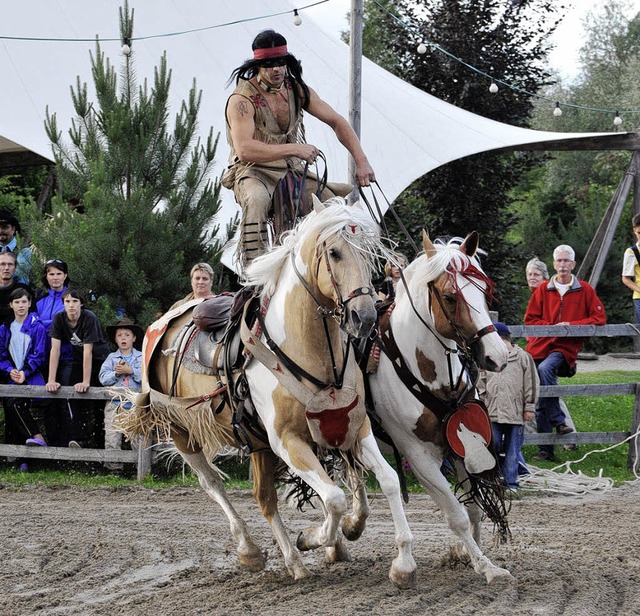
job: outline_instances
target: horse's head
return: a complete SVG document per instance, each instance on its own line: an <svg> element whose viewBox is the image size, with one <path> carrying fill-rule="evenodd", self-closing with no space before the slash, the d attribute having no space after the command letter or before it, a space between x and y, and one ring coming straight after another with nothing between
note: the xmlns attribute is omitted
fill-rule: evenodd
<svg viewBox="0 0 640 616"><path fill-rule="evenodd" d="M492 295L494 284L483 271L474 256L478 247L478 234L474 231L459 245L451 242L445 246L435 246L423 230L423 246L427 260L434 260L441 271L438 276L433 276L429 284L430 304L435 326L439 334L455 341L460 345L471 349L475 360L481 368L491 371L500 371L506 366L508 353L505 345L498 335L491 321L486 298Z"/></svg>
<svg viewBox="0 0 640 616"><path fill-rule="evenodd" d="M358 205L348 206L342 198L333 199L325 206L314 197L314 210L302 224L308 223L309 231L298 256L306 266L306 274L300 273L319 306L319 311L326 310L340 319L342 328L353 337L367 337L375 325L377 316L375 306L376 297L371 281L375 260L381 246L377 226Z"/></svg>

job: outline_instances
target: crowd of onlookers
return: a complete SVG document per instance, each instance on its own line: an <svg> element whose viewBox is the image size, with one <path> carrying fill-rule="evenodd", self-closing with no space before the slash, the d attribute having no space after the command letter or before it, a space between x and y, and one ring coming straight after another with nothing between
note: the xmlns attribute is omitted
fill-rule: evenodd
<svg viewBox="0 0 640 616"><path fill-rule="evenodd" d="M53 394L63 386L69 386L79 393L85 393L92 386L119 387L128 392L140 391L141 383L143 329L125 317L103 329L97 315L87 308L84 294L71 280L67 263L61 258L48 259L39 271L28 248L19 250L16 235L20 230L18 219L8 211L0 210L0 383L11 385L40 385ZM37 447L49 446L78 448L86 446L121 448L122 436L114 424L115 415L132 407L127 394L106 403L77 397L68 399L51 397L36 399L20 396L4 396L2 400L5 419L5 443ZM212 296L213 269L207 263L198 263L191 271L192 293L175 305L191 298ZM120 463L105 463L105 469L113 471L123 468ZM21 470L28 470L27 462L18 460Z"/></svg>

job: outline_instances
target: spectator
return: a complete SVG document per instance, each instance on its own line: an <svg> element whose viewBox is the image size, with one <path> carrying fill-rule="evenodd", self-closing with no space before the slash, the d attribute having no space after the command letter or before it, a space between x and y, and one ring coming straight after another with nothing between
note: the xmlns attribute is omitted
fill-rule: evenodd
<svg viewBox="0 0 640 616"><path fill-rule="evenodd" d="M586 282L578 280L572 273L576 264L574 251L569 245L559 245L553 252L555 274L551 279L540 284L531 296L525 315L525 325L605 325L606 319L604 307L593 288ZM535 361L542 386L557 385L558 374L567 376L575 372L577 356L583 344L583 339L572 337L530 337L527 342L526 350L531 354ZM539 433L550 433L554 427L559 434L567 434L574 431L567 425L565 415L562 411L557 397L551 398L540 398L537 408L537 428ZM554 460L554 445L541 445L539 453L534 457L539 460Z"/></svg>
<svg viewBox="0 0 640 616"><path fill-rule="evenodd" d="M36 308L40 318L48 333L55 314L64 310L64 305L62 299L63 292L67 289L69 285L68 266L66 262L60 259L50 259L45 263L42 281L47 293L37 301Z"/></svg>
<svg viewBox="0 0 640 616"><path fill-rule="evenodd" d="M18 281L15 277L17 255L9 251L0 253L0 322L4 322L8 319L13 319L13 312L9 305L11 293L18 288L23 288L28 290L32 297L32 292L28 285Z"/></svg>
<svg viewBox="0 0 640 616"><path fill-rule="evenodd" d="M518 466L524 435L524 422L533 419L539 394L539 379L534 360L528 353L512 343L510 331L504 323L496 322L493 326L508 348L508 360L506 368L498 373L479 370L478 394L488 407L494 443L501 460L500 464L506 487L517 492L518 486Z"/></svg>
<svg viewBox="0 0 640 616"><path fill-rule="evenodd" d="M76 392L85 393L91 385L99 385L97 376L99 368L110 351L104 341L99 320L93 312L84 308L84 295L77 289L67 288L62 295L65 310L54 315L49 334L51 341L48 380L46 384L47 391L54 393L62 386L73 385ZM87 425L87 405L82 401L66 400L66 409L57 416L58 428L54 437L58 446L80 447L88 440ZM72 345L72 357L70 361L64 360L61 355L61 346L66 342Z"/></svg>
<svg viewBox="0 0 640 616"><path fill-rule="evenodd" d="M396 287L400 279L401 279L402 271L407 265L407 260L405 256L400 253L396 253L393 258L387 261L385 265L384 270L386 277L385 279L378 288L378 294L381 300L385 301L386 300L392 301L395 299Z"/></svg>
<svg viewBox="0 0 640 616"><path fill-rule="evenodd" d="M623 259L622 278L622 283L630 289L633 293L632 297L634 306L635 322L640 324L640 214L635 214L632 219L632 230L637 242L625 250Z"/></svg>
<svg viewBox="0 0 640 616"><path fill-rule="evenodd" d="M142 354L140 350L144 334L141 328L133 323L130 319L124 318L114 325L106 327L109 339L116 344L118 350L108 355L101 367L99 375L99 379L102 385L108 387L121 387L133 391L141 391ZM104 413L105 449L121 449L122 434L114 425L115 416L120 412L128 412L133 404L125 398L116 397L105 405ZM109 470L122 470L123 464L116 462L105 462L104 467ZM133 449L137 450L139 442L132 442Z"/></svg>
<svg viewBox="0 0 640 616"><path fill-rule="evenodd" d="M549 280L549 274L547 266L545 263L536 257L534 257L527 263L525 272L528 286L530 291L533 293L540 284L546 280Z"/></svg>
<svg viewBox="0 0 640 616"><path fill-rule="evenodd" d="M170 309L174 309L191 300L198 298L208 298L216 296L212 291L212 287L214 274L213 268L207 263L202 262L194 265L191 270L190 277L192 292L172 305Z"/></svg>
<svg viewBox="0 0 640 616"><path fill-rule="evenodd" d="M41 372L45 362L45 349L46 333L36 314L29 312L31 304L31 295L27 289L20 287L13 291L10 297L10 307L14 315L0 326L0 372L3 383L14 385L44 385L44 379ZM35 446L47 446L46 441L31 412L32 399L24 397L8 397L3 399L5 414L5 442L13 444L25 444ZM27 470L26 463L22 463L21 470Z"/></svg>
<svg viewBox="0 0 640 616"><path fill-rule="evenodd" d="M18 280L28 286L31 267L31 251L29 247L24 247L18 251L18 244L16 234L21 232L21 228L18 219L10 212L4 209L0 209L0 253L9 252L17 255L16 276Z"/></svg>
<svg viewBox="0 0 640 616"><path fill-rule="evenodd" d="M532 294L542 282L549 280L549 272L546 264L535 256L527 264L525 272L528 286ZM561 409L565 416L565 420L568 426L575 432L576 428L567 406L563 399L559 397L559 402ZM525 422L525 433L537 433L536 417L529 421ZM529 474L523 457L520 457L520 464L524 474ZM566 444L562 447L566 450L572 450L578 447L574 444Z"/></svg>

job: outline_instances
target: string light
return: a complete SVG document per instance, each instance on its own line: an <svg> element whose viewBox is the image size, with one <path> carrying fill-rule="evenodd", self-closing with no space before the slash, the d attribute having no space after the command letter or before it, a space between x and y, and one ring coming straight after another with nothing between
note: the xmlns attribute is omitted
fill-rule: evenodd
<svg viewBox="0 0 640 616"><path fill-rule="evenodd" d="M293 21L293 22L295 26L300 26L302 23L302 18L299 16L298 11L297 9L294 9L293 14L294 12Z"/></svg>
<svg viewBox="0 0 640 616"><path fill-rule="evenodd" d="M489 91L494 94L498 91L498 87L493 77L490 75L451 53L436 43L428 41L429 45L452 60L464 66L482 76L491 80ZM378 7L382 11L406 30L416 35L420 35L417 30L392 13L387 7L382 5L378 0L372 0ZM517 86L512 85L499 79L500 84L505 86L511 90L539 100L552 102L552 99L534 92L531 92ZM612 109L597 108L579 105L571 103L563 103L564 107L580 110L589 111L599 113L612 113ZM614 119L614 123L617 127L622 123L622 119L619 115L618 111ZM640 113L640 109L625 109L624 113L632 113L636 114ZM562 114L562 108L558 114L554 108L554 115L558 116Z"/></svg>
<svg viewBox="0 0 640 616"><path fill-rule="evenodd" d="M427 49L427 47L424 43L420 43L417 48L417 52L422 55L426 53Z"/></svg>
<svg viewBox="0 0 640 616"><path fill-rule="evenodd" d="M560 102L556 102L556 105L553 111L553 115L556 117L558 117L562 116L563 112L560 106Z"/></svg>
<svg viewBox="0 0 640 616"><path fill-rule="evenodd" d="M130 39L126 38L124 38L122 42L121 52L124 56L128 57L131 53L131 47L130 43L131 43Z"/></svg>

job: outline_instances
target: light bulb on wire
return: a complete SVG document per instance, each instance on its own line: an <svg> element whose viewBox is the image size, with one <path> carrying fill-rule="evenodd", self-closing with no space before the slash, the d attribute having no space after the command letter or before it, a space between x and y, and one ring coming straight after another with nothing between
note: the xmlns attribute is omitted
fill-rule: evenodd
<svg viewBox="0 0 640 616"><path fill-rule="evenodd" d="M556 102L556 105L553 111L553 115L556 117L558 117L562 116L563 112L560 106L560 102Z"/></svg>
<svg viewBox="0 0 640 616"><path fill-rule="evenodd" d="M427 50L427 46L423 43L420 43L417 48L417 52L421 55L425 54Z"/></svg>
<svg viewBox="0 0 640 616"><path fill-rule="evenodd" d="M621 125L623 121L621 117L620 116L618 111L617 110L614 118L613 123L615 126L619 126Z"/></svg>
<svg viewBox="0 0 640 616"><path fill-rule="evenodd" d="M297 9L294 9L293 14L294 12L293 21L293 22L295 26L300 26L302 23L302 18L299 16L298 11Z"/></svg>
<svg viewBox="0 0 640 616"><path fill-rule="evenodd" d="M496 83L492 81L492 82L489 87L489 92L493 94L497 93L499 89L497 84Z"/></svg>

